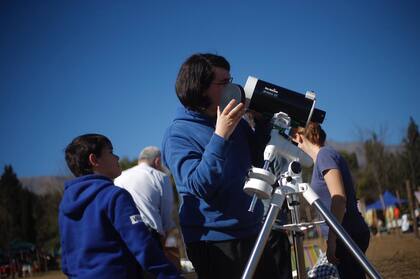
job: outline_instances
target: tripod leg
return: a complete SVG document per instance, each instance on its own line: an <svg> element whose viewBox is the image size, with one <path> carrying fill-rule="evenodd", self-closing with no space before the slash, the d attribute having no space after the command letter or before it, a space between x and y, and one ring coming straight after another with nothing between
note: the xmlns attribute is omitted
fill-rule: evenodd
<svg viewBox="0 0 420 279"><path fill-rule="evenodd" d="M363 267L367 274L372 278L376 279L382 278L380 275L370 263L364 254L357 245L348 234L337 220L319 199L315 192L308 186L303 193L304 198L307 200L310 205L314 205L320 214L322 215L329 226L337 235L343 242L356 259Z"/></svg>
<svg viewBox="0 0 420 279"><path fill-rule="evenodd" d="M303 240L303 234L300 232L293 232L293 236L295 245L295 251L296 265L298 277L300 279L304 279L307 277L306 270L304 255Z"/></svg>
<svg viewBox="0 0 420 279"><path fill-rule="evenodd" d="M257 267L267 241L271 231L272 226L284 201L284 196L279 194L274 194L272 202L267 216L253 249L250 257L248 261L244 272L241 279L251 279L253 276Z"/></svg>
<svg viewBox="0 0 420 279"><path fill-rule="evenodd" d="M303 239L303 235L302 233L297 231L293 231L292 234L293 242L294 246L295 260L296 267L298 278L302 279L306 279L306 269L304 256ZM290 202L288 206L292 208L290 212L292 221L295 225L300 223L300 219L299 208L300 203L297 197L294 197Z"/></svg>
<svg viewBox="0 0 420 279"><path fill-rule="evenodd" d="M367 259L363 252L362 252L358 246L338 222L335 218L319 200L315 200L314 204L317 209L325 219L329 226L340 238L359 263L362 265L369 277L376 279L377 278L381 278L380 274L377 272Z"/></svg>

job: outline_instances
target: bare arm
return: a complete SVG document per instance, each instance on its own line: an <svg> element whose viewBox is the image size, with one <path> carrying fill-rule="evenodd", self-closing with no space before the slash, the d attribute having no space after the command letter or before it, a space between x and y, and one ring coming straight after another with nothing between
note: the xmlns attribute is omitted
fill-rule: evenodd
<svg viewBox="0 0 420 279"><path fill-rule="evenodd" d="M329 169L324 174L324 179L326 183L331 196L331 207L330 209L333 215L336 217L340 224L342 223L343 219L346 209L346 197L343 180L342 179L341 172L337 169ZM335 233L331 230L329 230L328 238L327 242L330 249L330 255L327 255L330 262L334 263L338 260L335 257L335 246L337 237ZM333 245L334 249L331 249Z"/></svg>
<svg viewBox="0 0 420 279"><path fill-rule="evenodd" d="M345 192L344 185L340 171L337 169L330 169L324 173L324 179L326 183L332 199L331 206L331 211L341 224L346 210L346 196Z"/></svg>

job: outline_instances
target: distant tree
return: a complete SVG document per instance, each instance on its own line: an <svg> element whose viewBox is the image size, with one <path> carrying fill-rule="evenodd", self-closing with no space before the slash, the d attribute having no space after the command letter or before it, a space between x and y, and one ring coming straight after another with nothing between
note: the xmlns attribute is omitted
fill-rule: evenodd
<svg viewBox="0 0 420 279"><path fill-rule="evenodd" d="M366 196L371 197L377 197L384 192L385 189L390 189L391 187L390 181L392 170L393 164L394 164L392 155L387 151L385 150L385 146L383 140L379 138L375 132L372 132L371 137L365 141L363 146L366 158L366 166L363 171L359 172L359 176L361 180L359 181L360 185Z"/></svg>
<svg viewBox="0 0 420 279"><path fill-rule="evenodd" d="M358 172L357 176L354 181L356 189L356 193L358 198L364 198L366 202L366 203L370 203L374 201L378 198L378 194L377 187L375 187L376 182L372 174L365 168L361 168Z"/></svg>
<svg viewBox="0 0 420 279"><path fill-rule="evenodd" d="M33 211L33 206L36 196L28 190L22 188L22 185L18 179L11 165L6 165L0 180L0 186L1 200L0 205L2 213L0 214L0 218L2 222L0 231L2 232L0 242L4 249L8 249L9 243L13 240L22 240L34 243L36 237L35 222Z"/></svg>
<svg viewBox="0 0 420 279"><path fill-rule="evenodd" d="M139 161L135 158L136 159L129 159L128 157L124 157L119 160L120 167L121 165L122 170L125 170L134 166L137 165L137 161Z"/></svg>
<svg viewBox="0 0 420 279"><path fill-rule="evenodd" d="M0 193L0 237L0 250L8 250L10 241L12 238L12 231L11 229L13 224L12 223L12 218L4 203L4 196L1 190Z"/></svg>
<svg viewBox="0 0 420 279"><path fill-rule="evenodd" d="M340 151L340 153L345 160L349 168L352 173L356 173L359 168L359 166L356 154L355 152L350 153L346 151Z"/></svg>
<svg viewBox="0 0 420 279"><path fill-rule="evenodd" d="M52 251L56 249L60 246L59 238L58 221L58 215L59 205L62 198L62 193L58 192L54 192L49 194L38 197L37 202L35 206L34 213L36 217L36 229L37 233L35 242L37 246L45 251Z"/></svg>
<svg viewBox="0 0 420 279"><path fill-rule="evenodd" d="M10 218L11 223L7 235L10 235L11 239L6 239L7 243L16 238L22 238L22 233L21 228L22 224L21 211L21 198L22 186L15 173L11 165L6 165L0 181L0 190L2 193L3 198L4 206L6 213Z"/></svg>
<svg viewBox="0 0 420 279"><path fill-rule="evenodd" d="M405 172L406 178L408 178L413 186L414 187L419 187L420 185L420 138L417 124L415 122L411 116L409 122L406 135L403 141L402 163L405 167Z"/></svg>
<svg viewBox="0 0 420 279"><path fill-rule="evenodd" d="M407 176L406 174L407 172L407 167L404 163L404 161L403 156L401 152L395 153L391 153L391 151L388 155L388 164L390 165L388 171L388 176L389 182L387 190L389 190L393 192L398 191L401 193L405 193L405 183L404 183Z"/></svg>
<svg viewBox="0 0 420 279"><path fill-rule="evenodd" d="M405 179L409 179L416 188L420 185L420 154L420 139L417 125L411 117L410 119L406 134L402 142L403 151L397 152L391 152L386 150L382 139L374 132L371 133L371 137L364 141L364 148L366 159L366 167L362 169L358 172L358 192L368 198L377 198L379 194L387 190L394 192L398 190L404 198L405 194Z"/></svg>
<svg viewBox="0 0 420 279"><path fill-rule="evenodd" d="M36 233L34 211L34 205L37 198L35 194L26 189L22 189L20 195L20 223L21 227L19 228L20 232L20 238L23 240L28 241L35 244L36 237Z"/></svg>

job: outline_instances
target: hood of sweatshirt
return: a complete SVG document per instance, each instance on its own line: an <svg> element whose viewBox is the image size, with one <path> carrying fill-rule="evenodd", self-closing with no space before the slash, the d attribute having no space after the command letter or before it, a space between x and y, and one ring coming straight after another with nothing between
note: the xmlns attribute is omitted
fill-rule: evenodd
<svg viewBox="0 0 420 279"><path fill-rule="evenodd" d="M76 178L72 180L65 182L65 188L64 186L65 195L63 195L63 200L61 201L60 208L65 215L71 218L80 218L87 207L98 194L100 192L106 188L114 186L112 180L104 176L100 175L93 174Z"/></svg>
<svg viewBox="0 0 420 279"><path fill-rule="evenodd" d="M188 109L184 107L178 107L176 111L174 121L181 120L186 120L195 122L203 124L212 127L214 127L216 123L217 118L212 118L202 113L193 111Z"/></svg>

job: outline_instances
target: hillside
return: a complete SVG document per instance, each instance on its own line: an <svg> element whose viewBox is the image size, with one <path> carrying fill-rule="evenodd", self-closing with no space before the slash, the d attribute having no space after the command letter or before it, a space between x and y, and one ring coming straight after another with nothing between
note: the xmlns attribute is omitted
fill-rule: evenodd
<svg viewBox="0 0 420 279"><path fill-rule="evenodd" d="M348 153L355 153L358 161L359 166L365 166L366 162L366 159L363 148L363 142L343 142L327 141L327 144L331 146L335 149L340 151L344 151ZM402 149L400 145L386 145L385 149L391 152L398 152Z"/></svg>
<svg viewBox="0 0 420 279"><path fill-rule="evenodd" d="M40 176L36 177L29 177L19 178L24 188L38 195L44 195L57 192L62 193L64 188L64 182L70 177L54 176Z"/></svg>

